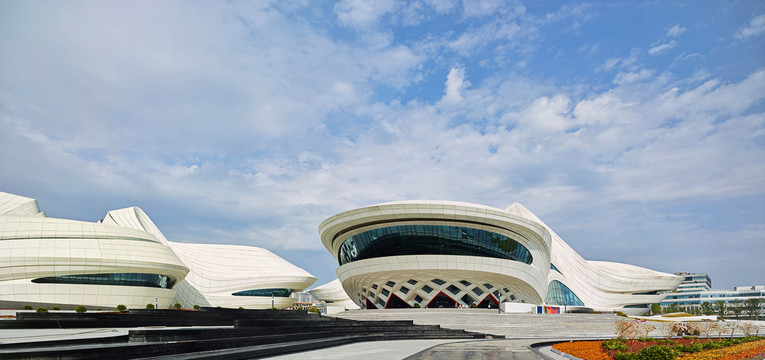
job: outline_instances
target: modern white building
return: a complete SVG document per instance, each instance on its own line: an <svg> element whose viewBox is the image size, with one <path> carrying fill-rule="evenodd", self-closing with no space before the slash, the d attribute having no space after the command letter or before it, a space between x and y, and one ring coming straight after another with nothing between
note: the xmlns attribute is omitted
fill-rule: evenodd
<svg viewBox="0 0 765 360"><path fill-rule="evenodd" d="M707 291L711 290L711 279L708 274L704 273L694 273L680 272L676 272L673 274L683 278L683 280L674 292L688 292Z"/></svg>
<svg viewBox="0 0 765 360"><path fill-rule="evenodd" d="M660 292L674 290L683 279L677 276L626 264L585 260L530 211L516 203L505 210L470 203L443 201L403 201L375 205L340 213L325 220L319 227L322 243L338 261L340 266L336 271L341 286L353 301L362 308L431 307L447 307L464 306L495 307L504 302L556 305L572 310L621 311L630 314L641 314L664 297Z"/></svg>
<svg viewBox="0 0 765 360"><path fill-rule="evenodd" d="M264 249L244 246L170 243L144 212L136 207L109 211L103 219L95 223L46 217L40 210L36 200L11 194L0 192L0 308L20 308L26 305L71 308L82 305L92 308L113 308L121 304L131 308L142 308L151 303L165 309L178 301L187 307L192 305L255 308L269 308L273 305L278 308L289 307L295 300L289 296L291 291L304 289L316 281L315 277Z"/></svg>
<svg viewBox="0 0 765 360"><path fill-rule="evenodd" d="M702 290L677 292L666 294L666 298L659 304L662 308L666 309L674 304L686 311L693 312L701 308L701 303L708 302L713 304L719 301L723 301L731 311L733 307L743 307L746 301L751 298L757 298L762 299L762 307L765 311L765 285L756 285L754 286L738 286L731 290Z"/></svg>
<svg viewBox="0 0 765 360"><path fill-rule="evenodd" d="M340 283L336 278L335 280L317 287L308 291L312 297L319 301L324 303L325 310L329 311L331 307L341 311L348 310L359 309L359 306L354 303L345 292Z"/></svg>

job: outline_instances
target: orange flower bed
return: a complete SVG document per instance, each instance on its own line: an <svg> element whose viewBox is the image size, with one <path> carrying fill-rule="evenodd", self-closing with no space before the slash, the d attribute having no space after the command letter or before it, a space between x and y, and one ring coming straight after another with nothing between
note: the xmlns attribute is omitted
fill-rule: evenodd
<svg viewBox="0 0 765 360"><path fill-rule="evenodd" d="M742 360L765 352L765 340L761 340L753 342L738 344L725 348L700 352L701 353L686 354L680 357L679 360Z"/></svg>
<svg viewBox="0 0 765 360"><path fill-rule="evenodd" d="M560 351L582 359L591 360L612 360L612 358L603 350L601 345L602 341L577 341L573 342L568 342L553 344L553 348Z"/></svg>
<svg viewBox="0 0 765 360"><path fill-rule="evenodd" d="M684 354L676 358L678 360L743 360L753 358L756 356L765 354L765 340L760 340L752 342L739 344L720 349L706 350L701 352ZM614 360L602 347L602 341L575 341L554 344L552 347L557 350L585 360Z"/></svg>

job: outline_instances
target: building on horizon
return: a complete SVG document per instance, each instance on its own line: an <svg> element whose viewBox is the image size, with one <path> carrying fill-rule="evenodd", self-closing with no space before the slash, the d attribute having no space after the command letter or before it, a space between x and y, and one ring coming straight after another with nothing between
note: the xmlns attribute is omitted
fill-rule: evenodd
<svg viewBox="0 0 765 360"><path fill-rule="evenodd" d="M707 291L711 290L712 285L711 279L709 275L705 273L694 273L680 272L676 272L673 274L683 278L682 282L678 286L675 292L686 292L703 291Z"/></svg>
<svg viewBox="0 0 765 360"><path fill-rule="evenodd" d="M452 307L463 306L494 307L506 302L561 306L570 311L620 311L630 314L642 314L665 297L662 292L674 290L683 279L674 275L625 264L585 260L530 211L516 203L505 210L469 203L445 201L402 201L375 205L343 212L327 219L318 227L322 243L338 262L338 284L357 306L368 309L422 307Z"/></svg>
<svg viewBox="0 0 765 360"><path fill-rule="evenodd" d="M708 302L712 304L722 300L730 309L743 306L746 301L751 298L758 298L762 299L761 306L765 312L765 285L754 285L752 286L736 286L733 290L715 289L704 290L675 292L666 294L666 298L659 304L665 311L675 304L681 311L685 311L691 313L696 313L701 311L701 303Z"/></svg>
<svg viewBox="0 0 765 360"><path fill-rule="evenodd" d="M121 304L131 308L144 308L148 303L165 309L178 302L187 308L197 305L202 306L241 307L250 309L287 308L296 301L289 294L305 289L317 280L311 274L264 249L250 246L176 243L168 241L146 214L138 206L109 211L104 218L95 223L47 217L39 208L36 199L0 192L0 308L20 308L26 305L72 309L81 305L91 308L113 308Z"/></svg>

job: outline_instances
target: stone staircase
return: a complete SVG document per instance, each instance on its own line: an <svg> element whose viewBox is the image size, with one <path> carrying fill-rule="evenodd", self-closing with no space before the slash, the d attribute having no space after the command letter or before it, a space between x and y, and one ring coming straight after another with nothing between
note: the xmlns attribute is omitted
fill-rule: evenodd
<svg viewBox="0 0 765 360"><path fill-rule="evenodd" d="M19 314L16 320L0 321L0 328L92 328L170 326L183 328L145 328L128 330L128 335L103 338L0 344L0 359L127 359L144 358L189 359L246 359L304 351L356 342L407 339L482 339L488 335L462 330L444 329L437 325L416 325L410 320L374 321L362 321L325 317L300 311L206 309L198 311L162 310L132 311L128 314L106 313L81 314L71 313L47 314Z"/></svg>

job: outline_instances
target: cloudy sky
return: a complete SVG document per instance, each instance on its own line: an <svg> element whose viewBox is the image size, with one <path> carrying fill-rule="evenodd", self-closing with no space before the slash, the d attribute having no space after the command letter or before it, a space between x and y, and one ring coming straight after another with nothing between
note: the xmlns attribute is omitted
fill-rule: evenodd
<svg viewBox="0 0 765 360"><path fill-rule="evenodd" d="M716 289L765 282L765 1L595 2L528 2L464 0L364 1L6 1L0 2L0 190L34 198L49 216L97 221L109 210L136 205L144 209L171 241L237 244L265 247L319 277L316 286L334 279L337 264L321 244L316 230L320 222L335 213L381 202L410 199L439 199L471 202L504 208L517 201L533 211L586 259L623 262L669 272L709 272Z"/></svg>

